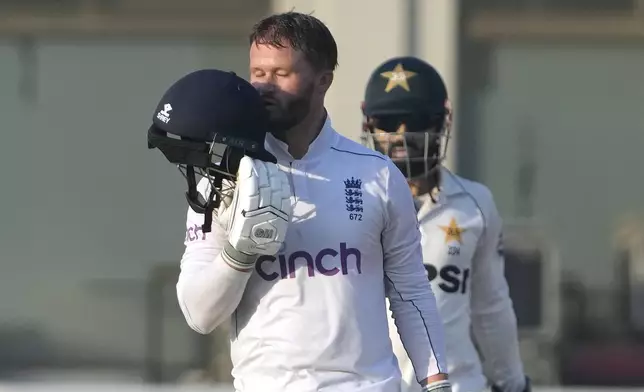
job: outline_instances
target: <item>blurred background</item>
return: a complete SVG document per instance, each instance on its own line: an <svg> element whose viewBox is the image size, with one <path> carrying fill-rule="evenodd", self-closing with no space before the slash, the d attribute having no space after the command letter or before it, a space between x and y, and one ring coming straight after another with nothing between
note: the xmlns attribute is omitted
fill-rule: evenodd
<svg viewBox="0 0 644 392"><path fill-rule="evenodd" d="M231 391L227 331L222 327L206 338L189 330L177 306L174 287L183 246L185 206L183 177L157 152L147 150L145 134L159 97L172 82L190 71L211 66L248 75L248 32L253 24L269 13L292 10L312 13L329 25L339 45L339 68L326 104L338 131L357 140L361 123L360 102L369 73L388 56L416 55L434 64L446 79L457 115L448 166L463 176L486 183L494 193L506 225L507 274L521 330L521 348L527 371L540 391L609 389L644 385L644 153L644 0L233 0L0 0L0 109L3 141L0 145L1 194L0 353L0 390L130 391L147 390Z"/></svg>

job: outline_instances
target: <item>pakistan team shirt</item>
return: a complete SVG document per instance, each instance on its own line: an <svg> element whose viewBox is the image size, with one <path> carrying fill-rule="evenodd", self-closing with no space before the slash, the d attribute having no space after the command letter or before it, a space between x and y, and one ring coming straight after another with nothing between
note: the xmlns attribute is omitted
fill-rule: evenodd
<svg viewBox="0 0 644 392"><path fill-rule="evenodd" d="M489 189L482 184L462 178L442 167L441 178L441 188L435 204L427 193L418 199L418 218L422 235L422 246L427 277L433 288L444 327L449 378L454 392L472 392L489 391L479 352L485 360L487 374L491 383L501 386L503 391L514 392L523 391L525 380L518 345L516 317L514 313L504 272L504 262L502 240L502 222ZM413 363L410 359L391 318L391 338L403 375L403 392L420 392L421 388L417 381Z"/></svg>

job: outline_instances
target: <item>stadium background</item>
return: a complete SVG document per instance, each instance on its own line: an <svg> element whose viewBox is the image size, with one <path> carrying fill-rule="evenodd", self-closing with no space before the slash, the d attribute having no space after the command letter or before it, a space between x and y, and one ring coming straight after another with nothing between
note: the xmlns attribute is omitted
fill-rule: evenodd
<svg viewBox="0 0 644 392"><path fill-rule="evenodd" d="M37 384L31 390L137 390L135 385L154 385L176 391L176 386L215 382L230 385L230 368L224 327L207 338L189 331L176 304L174 287L182 246L185 208L182 177L157 153L146 150L145 133L158 97L176 78L197 68L216 67L247 75L247 34L253 23L273 11L294 10L312 12L329 25L339 45L339 68L326 105L338 130L357 140L360 127L359 101L370 70L387 57L412 53L435 64L448 82L457 116L448 165L462 175L485 182L492 188L506 223L507 272L521 327L521 345L527 371L539 386L585 386L580 391L644 385L644 179L642 174L644 135L644 0L300 0L220 0L1 0L0 5L0 110L3 130L0 157L3 186L0 194L2 271L0 277L0 391Z"/></svg>

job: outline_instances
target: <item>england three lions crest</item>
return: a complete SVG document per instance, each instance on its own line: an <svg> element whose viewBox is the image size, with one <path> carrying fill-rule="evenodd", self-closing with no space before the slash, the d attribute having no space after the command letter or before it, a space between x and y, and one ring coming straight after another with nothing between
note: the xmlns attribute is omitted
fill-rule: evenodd
<svg viewBox="0 0 644 392"><path fill-rule="evenodd" d="M349 219L354 220L361 221L362 219L363 205L362 180L358 178L351 177L351 178L344 180L345 190L345 197L346 211L349 212Z"/></svg>

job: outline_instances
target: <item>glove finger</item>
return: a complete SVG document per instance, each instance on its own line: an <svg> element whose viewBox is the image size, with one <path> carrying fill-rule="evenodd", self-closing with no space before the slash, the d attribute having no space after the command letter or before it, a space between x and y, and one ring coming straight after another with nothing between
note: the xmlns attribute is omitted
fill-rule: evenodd
<svg viewBox="0 0 644 392"><path fill-rule="evenodd" d="M245 156L240 160L239 167L237 173L237 182L238 184L242 182L253 175L253 166L254 168L253 160L249 157Z"/></svg>
<svg viewBox="0 0 644 392"><path fill-rule="evenodd" d="M268 165L269 176L271 195L270 205L274 207L279 210L281 210L282 186L282 182L280 174L283 174L276 165L272 164Z"/></svg>
<svg viewBox="0 0 644 392"><path fill-rule="evenodd" d="M256 170L256 174L258 179L259 193L258 208L262 208L270 205L271 201L271 188L270 179L269 168L271 164L258 160L253 160Z"/></svg>
<svg viewBox="0 0 644 392"><path fill-rule="evenodd" d="M244 156L240 162L238 174L238 179L237 190L238 194L235 201L237 204L232 206L234 211L252 211L257 209L259 204L259 188L258 177L254 168L254 163L252 159Z"/></svg>
<svg viewBox="0 0 644 392"><path fill-rule="evenodd" d="M238 202L239 196L239 189L235 188L232 196L228 199L229 203L229 207L223 209L223 219L222 223L225 223L225 228L228 232L234 223L235 216L234 215L234 210L235 206ZM220 208L225 205L222 201Z"/></svg>

